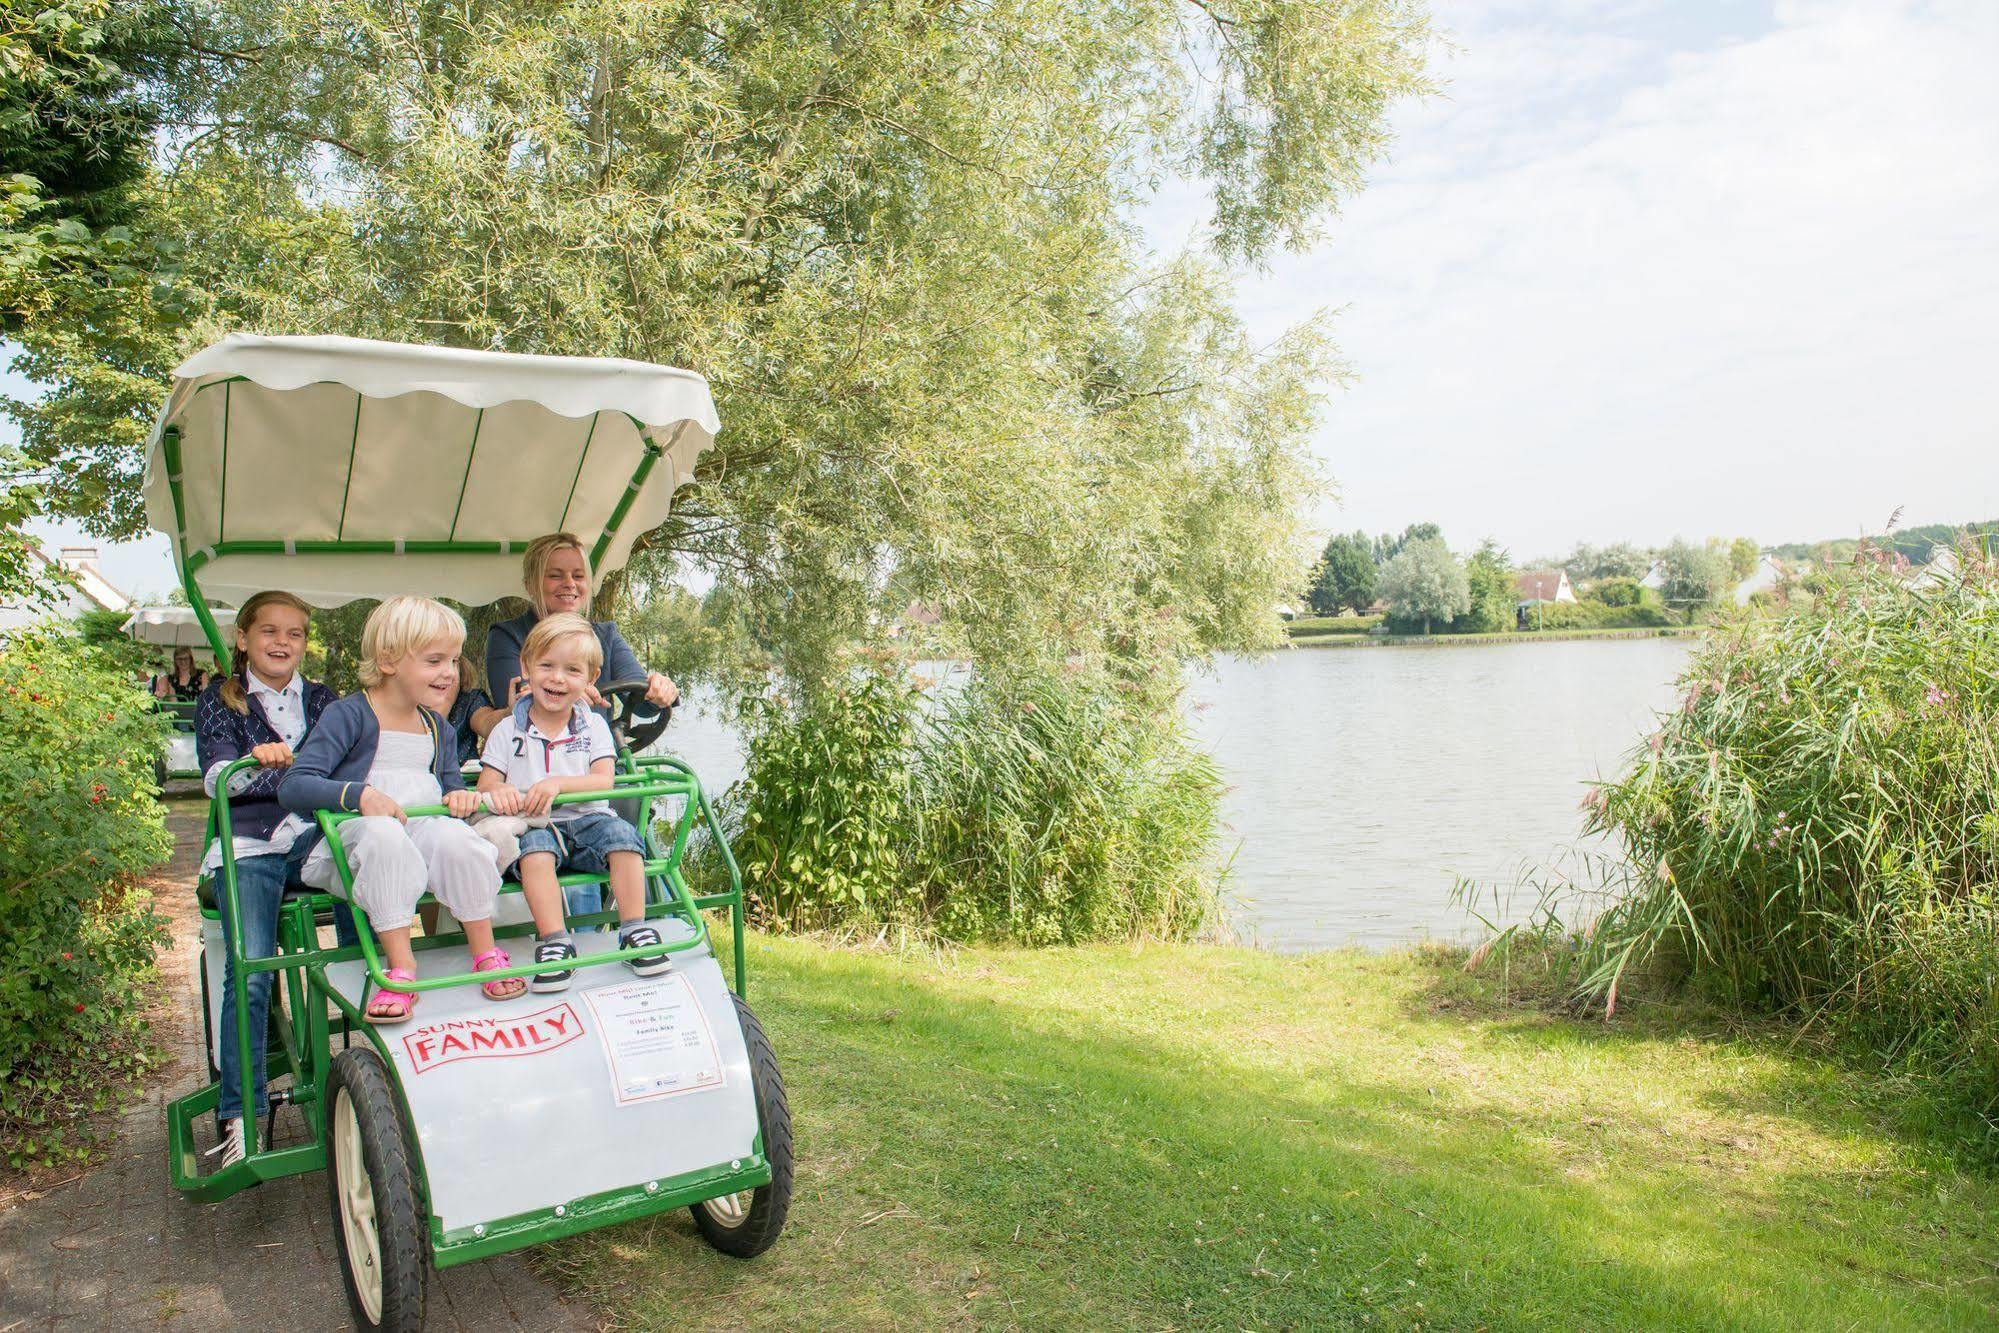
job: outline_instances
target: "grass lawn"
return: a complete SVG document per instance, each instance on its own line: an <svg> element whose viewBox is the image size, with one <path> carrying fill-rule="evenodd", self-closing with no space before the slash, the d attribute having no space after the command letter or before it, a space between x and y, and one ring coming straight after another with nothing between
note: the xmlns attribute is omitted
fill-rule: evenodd
<svg viewBox="0 0 1999 1333"><path fill-rule="evenodd" d="M745 1265L706 1250L685 1212L540 1250L536 1265L594 1296L622 1326L1118 1328L1264 1327L1966 1329L1999 1326L1999 1181L1909 1127L1887 1092L1778 1040L1643 1007L1609 1026L1510 1007L1455 968L1411 954L1286 957L1229 947L1161 946L897 955L758 936L752 943L752 997L785 1063L800 1158L790 1227L771 1254Z"/></svg>

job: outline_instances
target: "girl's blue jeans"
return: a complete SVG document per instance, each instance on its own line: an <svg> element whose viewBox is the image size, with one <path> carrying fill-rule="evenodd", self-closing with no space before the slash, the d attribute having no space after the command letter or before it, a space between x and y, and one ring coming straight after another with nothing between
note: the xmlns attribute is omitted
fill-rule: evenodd
<svg viewBox="0 0 1999 1333"><path fill-rule="evenodd" d="M303 887L298 875L310 848L301 844L290 854L270 854L235 861L235 881L244 935L244 958L267 957L275 953L279 911L286 889ZM220 999L218 1120L238 1119L243 1114L240 1060L234 994L238 981L231 951L225 951L225 975ZM260 1116L267 1110L266 1065L269 1003L276 972L260 971L248 977L247 1004L253 1074L254 1113ZM334 909L335 934L342 946L359 943L351 914L343 903ZM220 913L226 940L230 930L227 907ZM218 872L217 898L226 892Z"/></svg>

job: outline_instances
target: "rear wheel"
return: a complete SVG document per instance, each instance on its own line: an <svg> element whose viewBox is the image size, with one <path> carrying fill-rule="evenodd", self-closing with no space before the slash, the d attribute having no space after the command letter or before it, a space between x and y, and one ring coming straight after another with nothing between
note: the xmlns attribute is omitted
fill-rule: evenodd
<svg viewBox="0 0 1999 1333"><path fill-rule="evenodd" d="M418 1330L423 1325L429 1254L423 1229L424 1213L396 1093L383 1062L374 1051L353 1048L335 1058L328 1079L328 1181L349 1304L354 1322L361 1330Z"/></svg>
<svg viewBox="0 0 1999 1333"><path fill-rule="evenodd" d="M770 1184L693 1205L691 1212L705 1240L718 1251L739 1258L755 1258L775 1243L788 1214L793 1172L793 1150L788 1105L778 1064L760 1023L741 997L732 996L747 1047L764 1153L773 1174Z"/></svg>

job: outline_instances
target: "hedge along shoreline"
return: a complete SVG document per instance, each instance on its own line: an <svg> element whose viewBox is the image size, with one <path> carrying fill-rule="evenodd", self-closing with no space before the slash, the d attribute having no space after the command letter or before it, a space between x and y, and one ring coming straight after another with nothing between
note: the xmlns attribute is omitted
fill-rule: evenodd
<svg viewBox="0 0 1999 1333"><path fill-rule="evenodd" d="M978 676L930 701L901 669L872 667L802 703L770 694L752 697L743 707L748 773L725 799L725 814L756 914L763 923L782 929L868 930L897 925L942 938L1040 945L1132 938L1188 938L1220 923L1220 873L1215 856L1222 778L1213 761L1192 742L1176 710L1157 711L1108 683L1046 676L1003 682Z"/></svg>
<svg viewBox="0 0 1999 1333"><path fill-rule="evenodd" d="M0 644L0 1145L8 1168L25 1169L78 1159L93 1147L91 1123L150 1062L142 1015L156 953L167 933L138 877L167 859L172 845L153 783L153 762L166 738L166 723L147 696L111 661L60 631L34 631Z"/></svg>

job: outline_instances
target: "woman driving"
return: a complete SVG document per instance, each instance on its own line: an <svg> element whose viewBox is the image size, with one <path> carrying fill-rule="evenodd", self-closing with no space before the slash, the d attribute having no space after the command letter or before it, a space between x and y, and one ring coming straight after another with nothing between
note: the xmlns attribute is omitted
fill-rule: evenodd
<svg viewBox="0 0 1999 1333"><path fill-rule="evenodd" d="M520 649L528 633L543 616L565 612L587 616L592 594L592 571L581 540L571 533L552 533L536 539L526 548L523 565L525 594L531 609L519 616L490 626L486 642L485 681L496 705L509 707L522 693ZM598 687L602 683L644 679L647 683L646 700L663 708L678 701L678 687L665 675L647 670L612 621L592 622L603 653L603 664L595 682L588 687L590 703L601 711L607 707Z"/></svg>

